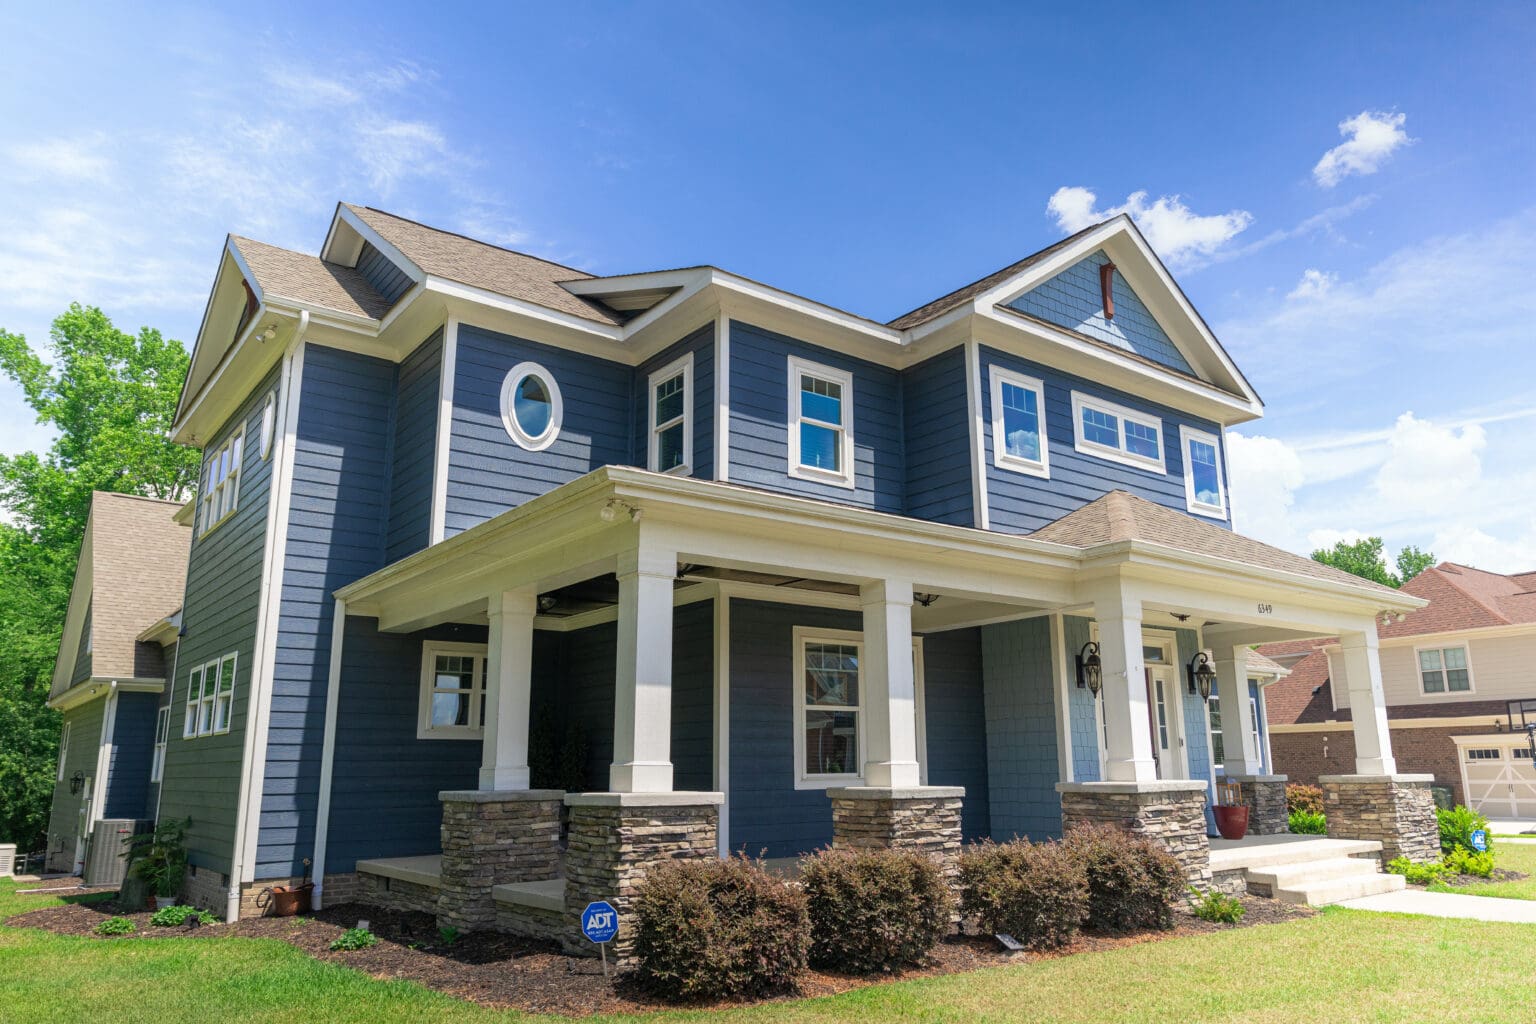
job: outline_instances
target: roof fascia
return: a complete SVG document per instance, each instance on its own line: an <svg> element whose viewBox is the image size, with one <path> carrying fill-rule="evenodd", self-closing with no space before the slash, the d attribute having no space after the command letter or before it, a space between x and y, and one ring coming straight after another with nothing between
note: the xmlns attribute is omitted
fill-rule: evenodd
<svg viewBox="0 0 1536 1024"><path fill-rule="evenodd" d="M464 301L511 313L552 326L612 341L622 341L624 337L623 327L609 325L558 311L533 303L505 296L495 292L428 274L423 280L424 290L450 300Z"/></svg>
<svg viewBox="0 0 1536 1024"><path fill-rule="evenodd" d="M254 277L234 246L233 236L227 234L216 274L205 303L205 309L193 347L187 375L184 379L177 405L176 422L180 421L185 412L190 397L188 389L204 357L206 336L215 300L229 270L225 257L229 259L251 287L259 302L261 297L259 285L254 281ZM198 389L199 393L205 389L208 382L206 379ZM217 365L209 375L209 380L217 371Z"/></svg>
<svg viewBox="0 0 1536 1024"><path fill-rule="evenodd" d="M160 693L164 691L165 680L160 678L117 677L91 677L46 702L49 707L62 712L87 703L98 696L105 696L112 691L136 693Z"/></svg>
<svg viewBox="0 0 1536 1024"><path fill-rule="evenodd" d="M1536 640L1536 623L1513 623L1508 625L1488 626L1459 630L1439 630L1423 633L1401 634L1379 637L1379 646L1414 646L1424 641L1494 639L1528 636Z"/></svg>
<svg viewBox="0 0 1536 1024"><path fill-rule="evenodd" d="M321 253L321 259L327 259L336 236L337 224L344 224L353 231L364 241L372 245L393 262L417 284L429 277L424 270L343 204L338 203L337 212ZM355 267L356 255L346 265Z"/></svg>
<svg viewBox="0 0 1536 1024"><path fill-rule="evenodd" d="M89 605L93 587L93 542L94 498L88 515L61 635L60 643L50 684L50 692L60 692L60 684L66 684L73 669L79 647L85 611Z"/></svg>

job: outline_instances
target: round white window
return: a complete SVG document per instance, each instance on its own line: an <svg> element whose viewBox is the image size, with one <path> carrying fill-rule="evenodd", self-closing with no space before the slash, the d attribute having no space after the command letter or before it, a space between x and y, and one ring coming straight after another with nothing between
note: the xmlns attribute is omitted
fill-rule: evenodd
<svg viewBox="0 0 1536 1024"><path fill-rule="evenodd" d="M552 375L544 367L532 362L524 362L514 367L506 376L501 391L501 414L507 433L522 447L531 451L541 451L550 446L558 436L563 414L563 406L560 391Z"/></svg>
<svg viewBox="0 0 1536 1024"><path fill-rule="evenodd" d="M259 441L259 454L262 459L267 459L271 451L275 428L275 409L276 397L274 392L266 397L261 414Z"/></svg>

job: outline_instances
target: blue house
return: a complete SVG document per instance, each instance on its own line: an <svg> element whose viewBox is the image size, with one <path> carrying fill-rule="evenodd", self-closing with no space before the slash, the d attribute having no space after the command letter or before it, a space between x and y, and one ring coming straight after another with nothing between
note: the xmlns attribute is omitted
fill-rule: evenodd
<svg viewBox="0 0 1536 1024"><path fill-rule="evenodd" d="M1260 400L1129 218L1115 217L884 324L708 265L600 278L371 209L340 204L317 258L232 236L223 250L179 410L176 438L205 450L170 697L174 721L157 811L193 820L189 896L238 916L265 886L314 878L322 901L357 899L428 910L454 926L559 934L590 897L618 899L655 858L732 853L788 859L831 843L911 846L948 856L968 839L1052 836L1078 820L1114 820L1165 837L1197 881L1210 878L1207 807L1217 780L1238 782L1259 831L1277 829L1258 690L1250 690L1247 651L1260 641L1337 635L1357 709L1380 699L1375 622L1416 600L1233 533L1225 429L1262 415ZM1384 718L1354 716L1360 776L1395 774Z"/></svg>

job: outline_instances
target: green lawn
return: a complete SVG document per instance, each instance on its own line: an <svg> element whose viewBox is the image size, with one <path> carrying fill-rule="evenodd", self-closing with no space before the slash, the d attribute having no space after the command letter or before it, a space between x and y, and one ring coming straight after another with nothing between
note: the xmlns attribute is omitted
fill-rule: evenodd
<svg viewBox="0 0 1536 1024"><path fill-rule="evenodd" d="M746 1022L882 1020L913 1021L1203 1021L1284 1022L1314 1019L1348 1022L1423 1021L1529 1024L1529 966L1536 954L1536 930L1525 925L1480 923L1335 910L1292 923L1120 948L1110 952L867 988L835 997L754 1007L726 1014L660 1014L653 1021L723 1019ZM323 964L276 940L220 939L93 940L0 926L0 1020L27 1024L171 1021L177 1024L334 1021L421 1024L505 1020L516 1015L485 1010L404 982L381 982L332 964ZM0 882L0 918L50 903L52 897L15 897L10 882Z"/></svg>
<svg viewBox="0 0 1536 1024"><path fill-rule="evenodd" d="M1452 892L1494 897L1536 900L1536 844L1500 844L1494 840L1495 867L1524 873L1531 876L1522 881L1477 883L1461 886L1454 886L1438 883L1428 887L1433 891Z"/></svg>

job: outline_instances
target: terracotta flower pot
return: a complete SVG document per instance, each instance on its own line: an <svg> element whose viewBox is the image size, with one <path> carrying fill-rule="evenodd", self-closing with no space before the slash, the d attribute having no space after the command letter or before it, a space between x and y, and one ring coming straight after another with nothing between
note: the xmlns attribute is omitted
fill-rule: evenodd
<svg viewBox="0 0 1536 1024"><path fill-rule="evenodd" d="M275 886L270 889L270 901L267 912L271 916L284 917L310 913L311 907L311 897L314 886L312 882L295 887Z"/></svg>
<svg viewBox="0 0 1536 1024"><path fill-rule="evenodd" d="M1249 807L1245 805L1214 805L1213 812L1218 831L1222 838L1229 840L1241 840L1246 834L1249 822Z"/></svg>

